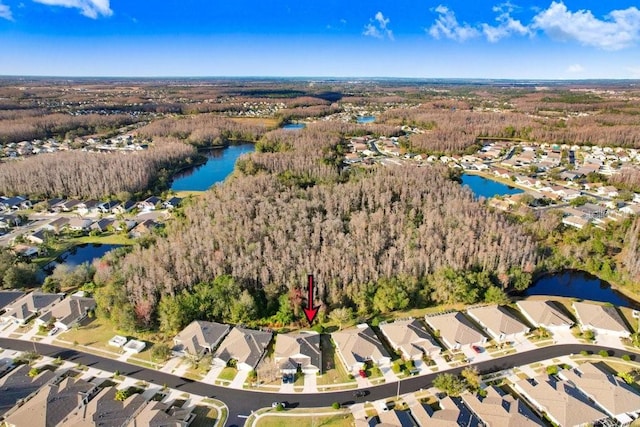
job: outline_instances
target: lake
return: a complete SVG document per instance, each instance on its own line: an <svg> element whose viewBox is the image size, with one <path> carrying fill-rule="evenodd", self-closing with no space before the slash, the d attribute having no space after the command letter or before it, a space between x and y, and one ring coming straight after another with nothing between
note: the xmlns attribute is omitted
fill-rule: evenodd
<svg viewBox="0 0 640 427"><path fill-rule="evenodd" d="M242 144L240 145L232 145L226 148L214 149L201 153L207 157L206 163L190 168L179 173L174 176L171 189L175 191L205 191L215 184L221 182L233 171L237 158L243 154L254 151L254 144Z"/></svg>
<svg viewBox="0 0 640 427"><path fill-rule="evenodd" d="M373 123L375 120L375 116L360 116L356 118L357 122L357 123L362 124Z"/></svg>
<svg viewBox="0 0 640 427"><path fill-rule="evenodd" d="M123 245L105 244L81 244L70 249L61 255L54 261L49 264L43 269L48 272L52 272L56 265L61 264L65 264L72 268L86 262L91 263L96 259L100 258L111 250L122 246Z"/></svg>
<svg viewBox="0 0 640 427"><path fill-rule="evenodd" d="M303 123L288 123L283 126L282 125L282 129L289 130L297 130L305 128L307 126Z"/></svg>
<svg viewBox="0 0 640 427"><path fill-rule="evenodd" d="M637 302L613 290L608 283L584 271L568 270L561 273L545 275L539 279L531 286L523 292L523 295L541 295L558 296L583 299L610 303L616 306L626 306L636 309L640 308L640 302Z"/></svg>
<svg viewBox="0 0 640 427"><path fill-rule="evenodd" d="M495 181L477 175L463 174L461 178L462 182L462 185L468 186L477 198L483 197L488 199L498 195L503 196L523 193L523 190Z"/></svg>

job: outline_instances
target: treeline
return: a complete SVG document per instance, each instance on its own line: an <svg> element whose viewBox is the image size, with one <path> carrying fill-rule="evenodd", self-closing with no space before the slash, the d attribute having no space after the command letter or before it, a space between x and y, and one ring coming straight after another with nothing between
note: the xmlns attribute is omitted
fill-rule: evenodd
<svg viewBox="0 0 640 427"><path fill-rule="evenodd" d="M0 164L0 194L11 195L27 194L37 197L59 197L102 198L124 192L133 193L145 191L155 184L163 190L170 178L169 172L189 164L196 154L194 147L175 141L165 141L147 150L136 152L99 153L95 152L70 151L39 155Z"/></svg>
<svg viewBox="0 0 640 427"><path fill-rule="evenodd" d="M640 192L640 170L635 168L628 167L622 169L619 173L612 175L608 178L608 182L616 186L616 187L625 189L636 192Z"/></svg>
<svg viewBox="0 0 640 427"><path fill-rule="evenodd" d="M632 282L640 283L640 218L636 218L633 224L629 229L625 238L625 247L623 251L623 262Z"/></svg>
<svg viewBox="0 0 640 427"><path fill-rule="evenodd" d="M468 191L449 179L446 168L408 168L377 168L351 177L348 182L301 187L284 183L276 176L265 174L237 178L208 192L195 204L185 209L185 219L169 228L168 237L146 248L139 247L123 258L104 262L96 275L106 302L105 311L127 311L141 327L156 326L158 319L158 306L163 298L174 297L198 283L207 283L223 274L233 277L240 292L246 290L257 306L264 307L260 315L271 315L281 309L299 310L306 273L315 274L319 288L319 297L325 307L356 306L363 310L372 307L378 291L391 295L402 291L412 306L454 300L471 301L483 298L484 289L474 289L475 279L460 283L425 279L443 269L484 272L489 277L503 277L502 284L509 286L511 272L533 270L536 264L536 245L519 226L510 224L503 216L489 212ZM457 292L442 291L441 286L449 286ZM402 306L391 303L390 309ZM279 299L287 294L286 303Z"/></svg>
<svg viewBox="0 0 640 427"><path fill-rule="evenodd" d="M207 147L226 144L232 140L255 141L266 132L267 128L263 125L236 121L211 114L201 114L193 116L164 118L150 123L139 129L137 133L141 136L152 139L156 137L170 137L177 138L193 145Z"/></svg>
<svg viewBox="0 0 640 427"><path fill-rule="evenodd" d="M132 116L125 114L101 115L97 114L77 115L78 116L58 113L41 115L25 109L24 115L17 115L14 110L7 119L0 119L0 144L53 137L81 136L108 131L133 123L134 120Z"/></svg>

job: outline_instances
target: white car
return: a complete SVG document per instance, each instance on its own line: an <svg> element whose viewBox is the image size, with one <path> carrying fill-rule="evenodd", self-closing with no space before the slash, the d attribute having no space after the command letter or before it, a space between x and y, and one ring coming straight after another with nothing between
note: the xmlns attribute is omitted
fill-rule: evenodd
<svg viewBox="0 0 640 427"><path fill-rule="evenodd" d="M49 331L48 334L50 336L52 336L56 334L59 330L59 328L57 327L55 327Z"/></svg>

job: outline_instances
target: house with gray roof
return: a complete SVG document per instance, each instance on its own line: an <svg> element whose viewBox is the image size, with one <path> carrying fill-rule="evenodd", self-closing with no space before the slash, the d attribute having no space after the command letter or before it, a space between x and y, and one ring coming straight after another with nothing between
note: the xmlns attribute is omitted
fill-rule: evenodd
<svg viewBox="0 0 640 427"><path fill-rule="evenodd" d="M583 302L574 302L573 305L581 330L591 330L598 334L602 334L628 338L631 334L622 318L614 306L594 304Z"/></svg>
<svg viewBox="0 0 640 427"><path fill-rule="evenodd" d="M549 300L525 300L516 302L516 304L527 320L536 327L540 328L544 328L552 332L562 330L569 331L574 322L558 308L554 302Z"/></svg>
<svg viewBox="0 0 640 427"><path fill-rule="evenodd" d="M5 307L5 311L0 319L4 322L11 322L22 325L26 324L30 319L40 314L48 311L66 296L62 293L55 294L36 291L27 294Z"/></svg>
<svg viewBox="0 0 640 427"><path fill-rule="evenodd" d="M357 373L366 362L372 362L379 365L386 365L390 363L391 357L374 331L366 324L360 324L355 327L332 333L331 336L336 346L337 354L346 367L347 371Z"/></svg>
<svg viewBox="0 0 640 427"><path fill-rule="evenodd" d="M433 338L419 320L415 319L408 319L404 320L397 320L391 323L380 324L379 328L387 340L395 350L399 351L405 360L421 360L423 356L433 357L439 354L442 350L435 342Z"/></svg>
<svg viewBox="0 0 640 427"><path fill-rule="evenodd" d="M322 358L320 334L312 331L302 331L294 333L277 334L274 351L274 359L282 374L295 374L299 368L304 373L314 374L320 372L322 367Z"/></svg>
<svg viewBox="0 0 640 427"><path fill-rule="evenodd" d="M483 399L476 394L467 393L461 396L464 402L478 417L485 426L514 427L543 427L545 424L521 401L508 394L506 394L494 386L491 386L484 390L488 393Z"/></svg>
<svg viewBox="0 0 640 427"><path fill-rule="evenodd" d="M497 305L492 305L488 306L467 309L467 314L479 324L495 340L500 342L509 341L519 341L525 339L525 334L529 332L530 328L515 317L507 308Z"/></svg>
<svg viewBox="0 0 640 427"><path fill-rule="evenodd" d="M231 328L229 325L222 324L215 322L201 321L197 320L192 322L179 333L174 339L174 351L179 352L185 352L192 356L200 356L205 353L210 353L214 351L223 339L229 332Z"/></svg>
<svg viewBox="0 0 640 427"><path fill-rule="evenodd" d="M188 427L196 416L193 412L195 408L186 404L180 407L168 403L153 401L148 401L138 415L126 426L131 427L136 427L140 426L151 427Z"/></svg>
<svg viewBox="0 0 640 427"><path fill-rule="evenodd" d="M379 412L378 415L380 422L379 426L411 427L416 427L417 425L413 419L408 411L389 410L391 411Z"/></svg>
<svg viewBox="0 0 640 427"><path fill-rule="evenodd" d="M86 403L98 390L94 384L83 380L66 377L60 381L47 384L40 389L37 393L22 405L14 408L6 414L4 421L8 427L20 427L24 426L37 427L45 427L61 425L68 425L66 422L75 409Z"/></svg>
<svg viewBox="0 0 640 427"><path fill-rule="evenodd" d="M487 338L473 326L470 320L465 317L461 312L452 312L443 314L430 316L425 316L425 321L432 329L438 333L443 343L450 349L458 350L465 346L486 344Z"/></svg>
<svg viewBox="0 0 640 427"><path fill-rule="evenodd" d="M38 324L45 325L52 321L54 322L54 326L66 331L86 317L89 311L95 309L96 303L93 298L75 295L71 295L54 306L48 311L41 315L36 321Z"/></svg>
<svg viewBox="0 0 640 427"><path fill-rule="evenodd" d="M605 411L611 418L615 418L620 426L630 425L640 414L640 394L633 388L624 381L616 376L605 367L600 364L585 363L571 370L562 370L559 374L560 377L572 383L592 401Z"/></svg>
<svg viewBox="0 0 640 427"><path fill-rule="evenodd" d="M17 300L25 295L25 292L17 290L4 290L0 292L0 314L4 309L4 308Z"/></svg>
<svg viewBox="0 0 640 427"><path fill-rule="evenodd" d="M433 427L447 427L465 425L478 425L469 422L474 416L462 405L458 405L453 401L451 397L447 396L439 400L439 409L435 410L430 406L419 402L416 400L409 404L412 417L416 420L419 425Z"/></svg>
<svg viewBox="0 0 640 427"><path fill-rule="evenodd" d="M524 379L514 384L514 389L525 398L539 411L545 414L555 424L561 426L585 426L600 420L607 419L608 415L591 402L574 384L549 377L540 376L532 379Z"/></svg>
<svg viewBox="0 0 640 427"><path fill-rule="evenodd" d="M273 336L271 332L260 331L242 328L236 325L224 339L215 353L213 363L220 365L226 365L232 360L236 360L236 367L240 370L249 371L255 368L262 357Z"/></svg>
<svg viewBox="0 0 640 427"><path fill-rule="evenodd" d="M103 387L92 399L83 402L77 407L70 412L64 421L64 425L70 427L121 427L129 425L133 421L135 416L142 411L148 401L139 393L133 394L123 401L119 401L115 399L118 389L115 387Z"/></svg>
<svg viewBox="0 0 640 427"><path fill-rule="evenodd" d="M7 411L39 390L43 386L57 376L51 370L44 370L36 376L32 378L28 374L32 367L24 363L14 369L0 378L0 416L4 415Z"/></svg>

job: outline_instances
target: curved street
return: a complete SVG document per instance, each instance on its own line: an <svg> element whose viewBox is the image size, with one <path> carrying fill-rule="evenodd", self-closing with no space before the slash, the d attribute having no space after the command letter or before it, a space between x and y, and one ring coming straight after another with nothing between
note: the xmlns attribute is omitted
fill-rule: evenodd
<svg viewBox="0 0 640 427"><path fill-rule="evenodd" d="M0 338L0 347L21 351L35 351L41 355L58 358L109 372L119 371L122 375L168 387L187 393L211 397L221 400L229 407L229 416L226 425L243 425L245 418L257 409L270 406L273 401L287 402L290 407L317 407L330 406L334 401L346 405L365 400L369 401L393 397L398 393L402 394L429 388L437 374L444 372L458 374L465 366L408 378L398 382L388 383L367 388L370 392L365 398L354 398L353 390L310 394L300 393L291 394L233 389L200 382L142 367L71 349L51 345L6 338ZM577 353L584 350L595 353L605 350L612 356L620 357L624 354L633 353L640 357L640 351L629 351L603 346L584 344L559 344L505 356L472 364L478 368L481 373L495 372L544 360Z"/></svg>

